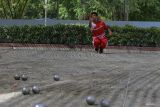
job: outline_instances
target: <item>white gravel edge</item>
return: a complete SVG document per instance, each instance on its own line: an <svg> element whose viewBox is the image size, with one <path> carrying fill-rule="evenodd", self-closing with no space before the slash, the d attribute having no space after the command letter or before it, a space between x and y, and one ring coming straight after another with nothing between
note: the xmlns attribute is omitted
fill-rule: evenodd
<svg viewBox="0 0 160 107"><path fill-rule="evenodd" d="M20 92L11 92L13 93L0 94L0 103L2 103L6 102L11 99L20 95L22 93Z"/></svg>

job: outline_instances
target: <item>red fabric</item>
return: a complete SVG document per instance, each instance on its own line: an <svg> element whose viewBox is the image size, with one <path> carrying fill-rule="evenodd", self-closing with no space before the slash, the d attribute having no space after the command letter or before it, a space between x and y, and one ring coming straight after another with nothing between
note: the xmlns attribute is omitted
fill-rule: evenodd
<svg viewBox="0 0 160 107"><path fill-rule="evenodd" d="M106 30L110 27L102 21L98 21L97 23L92 23L92 27L91 25L92 29L93 37L93 44L95 48L100 48L104 49L106 46L108 42L108 39L105 35L105 30Z"/></svg>
<svg viewBox="0 0 160 107"><path fill-rule="evenodd" d="M110 27L102 21L98 21L97 23L92 23L92 27L91 25L92 29L92 32L94 37L101 35L105 33L105 29L106 30Z"/></svg>
<svg viewBox="0 0 160 107"><path fill-rule="evenodd" d="M104 37L100 39L95 37L93 37L93 44L95 48L99 48L104 49L106 46L108 42L108 41L107 37Z"/></svg>

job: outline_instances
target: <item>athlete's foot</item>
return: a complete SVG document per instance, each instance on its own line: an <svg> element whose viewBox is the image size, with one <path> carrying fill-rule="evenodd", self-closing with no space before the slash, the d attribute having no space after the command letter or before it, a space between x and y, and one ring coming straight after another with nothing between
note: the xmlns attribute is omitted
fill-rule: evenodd
<svg viewBox="0 0 160 107"><path fill-rule="evenodd" d="M101 47L99 51L100 54L103 53L103 49Z"/></svg>
<svg viewBox="0 0 160 107"><path fill-rule="evenodd" d="M95 50L98 54L99 51L99 48L95 48Z"/></svg>

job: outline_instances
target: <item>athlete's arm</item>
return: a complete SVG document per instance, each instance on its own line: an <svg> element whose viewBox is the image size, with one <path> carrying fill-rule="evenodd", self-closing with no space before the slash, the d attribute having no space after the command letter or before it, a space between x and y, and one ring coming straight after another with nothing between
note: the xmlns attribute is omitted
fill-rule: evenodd
<svg viewBox="0 0 160 107"><path fill-rule="evenodd" d="M106 31L107 29L109 31L109 35L112 35L112 31L110 26L108 24L104 23L104 27Z"/></svg>

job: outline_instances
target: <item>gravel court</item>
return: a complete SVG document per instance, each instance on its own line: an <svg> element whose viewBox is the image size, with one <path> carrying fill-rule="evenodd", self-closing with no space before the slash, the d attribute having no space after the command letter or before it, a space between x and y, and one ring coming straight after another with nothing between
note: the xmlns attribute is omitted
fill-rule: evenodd
<svg viewBox="0 0 160 107"><path fill-rule="evenodd" d="M111 107L122 107L124 102L124 98L127 98L125 106L128 107L145 107L147 106L158 107L160 99L159 92L160 83L159 85L160 77L160 51L150 51L128 50L106 49L104 54L99 54L95 53L92 49L84 49L52 48L44 48L22 47L17 48L0 48L0 89L1 94L13 92L21 91L21 87L25 86L29 86L36 85L40 86L42 90L40 95L32 95L26 96L20 95L4 103L1 103L0 106L7 107L32 107L33 104L41 102L44 103L50 107L76 107L88 107L85 102L85 97L88 95L93 95L97 97L98 101L103 98L105 98L109 100L111 104ZM29 76L29 80L25 82L19 81L14 81L13 76L18 73L22 74L26 74ZM61 81L57 82L53 81L53 77L54 73L60 75ZM128 92L126 97L125 95L126 89L128 81L129 73L130 71L131 73L130 83L128 85ZM99 105L95 105L95 107L99 107Z"/></svg>

